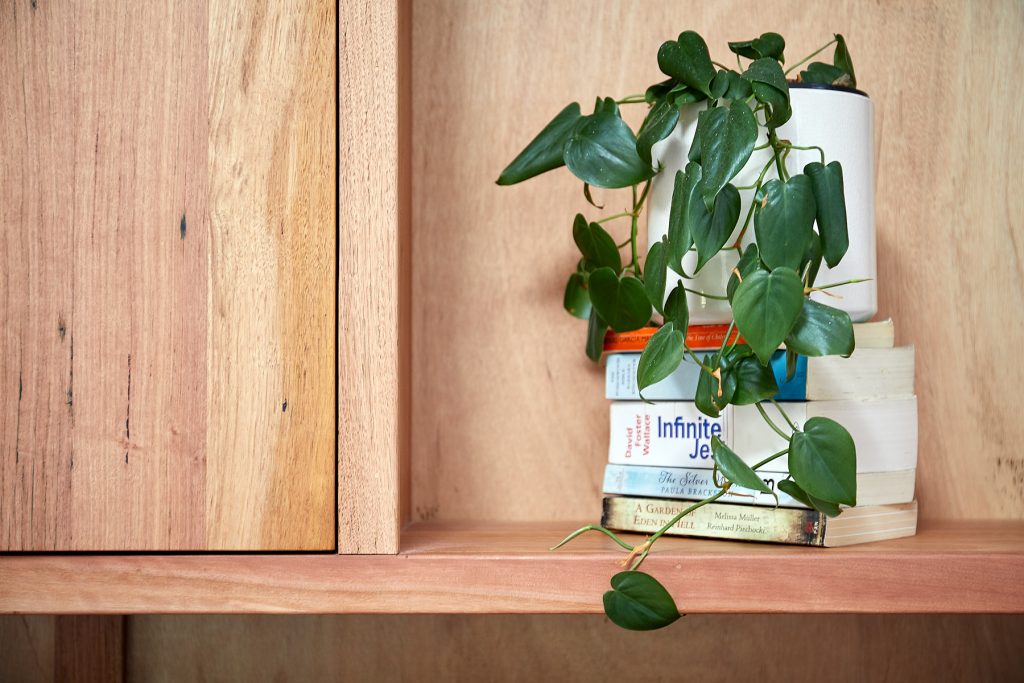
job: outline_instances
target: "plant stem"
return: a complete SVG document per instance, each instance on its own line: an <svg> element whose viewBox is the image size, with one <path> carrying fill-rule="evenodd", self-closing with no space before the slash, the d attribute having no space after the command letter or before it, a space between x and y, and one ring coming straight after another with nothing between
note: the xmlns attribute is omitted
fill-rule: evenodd
<svg viewBox="0 0 1024 683"><path fill-rule="evenodd" d="M605 217L594 222L601 224L615 219L633 215L633 212L625 211L609 216Z"/></svg>
<svg viewBox="0 0 1024 683"><path fill-rule="evenodd" d="M631 231L630 238L632 259L635 275L640 278L641 272L638 260L637 249L638 216L637 213L639 206L637 200L637 186L633 184L632 188L633 210L631 217Z"/></svg>
<svg viewBox="0 0 1024 683"><path fill-rule="evenodd" d="M682 518L688 514L704 506L717 500L726 493L726 489L722 489L717 493L691 505L680 512L676 515L667 523L650 537L644 544L644 549L631 566L630 570L636 570L642 563L650 551L654 543Z"/></svg>
<svg viewBox="0 0 1024 683"><path fill-rule="evenodd" d="M642 103L646 103L646 99L644 94L632 94L621 98L623 99L616 100L616 104L625 104Z"/></svg>
<svg viewBox="0 0 1024 683"><path fill-rule="evenodd" d="M704 364L688 346L684 344L684 351L690 355L693 361L699 365L703 370L709 374L713 374L715 371L708 366Z"/></svg>
<svg viewBox="0 0 1024 683"><path fill-rule="evenodd" d="M788 453L789 449L787 448L778 452L751 466L751 469L756 471L759 468L765 465L787 453Z"/></svg>
<svg viewBox="0 0 1024 683"><path fill-rule="evenodd" d="M850 284L855 284L870 281L872 278L860 278L858 279L851 279L843 281L815 287L811 288L811 291L819 291Z"/></svg>
<svg viewBox="0 0 1024 683"><path fill-rule="evenodd" d="M791 429L795 432L799 430L793 421L774 398L769 399L774 406L783 417Z"/></svg>
<svg viewBox="0 0 1024 683"><path fill-rule="evenodd" d="M788 76L788 74L811 59L830 46L837 42L835 38L827 43L787 69L783 74Z"/></svg>
<svg viewBox="0 0 1024 683"><path fill-rule="evenodd" d="M771 419L767 414L761 404L763 402L759 402L755 404L762 417L773 430L783 439L788 442L791 435L788 435L781 430Z"/></svg>
<svg viewBox="0 0 1024 683"><path fill-rule="evenodd" d="M634 546L627 543L619 538L611 531L601 526L595 525L587 525L576 530L571 533L561 541L548 550L552 551L556 550L577 537L588 531L598 531L604 534L610 538L620 546L626 550L630 551L634 550Z"/></svg>
<svg viewBox="0 0 1024 683"><path fill-rule="evenodd" d="M819 152L821 158L821 162L824 166L825 162L825 155L824 151L821 147L812 145L810 146L800 146L789 144L784 143L784 146L788 149L793 149L805 151L816 150Z"/></svg>
<svg viewBox="0 0 1024 683"><path fill-rule="evenodd" d="M735 338L730 345L729 341L735 328L735 319L731 320L720 349L726 353L730 352L735 347L738 342L739 335ZM729 349L725 348L727 344L729 344Z"/></svg>
<svg viewBox="0 0 1024 683"><path fill-rule="evenodd" d="M780 155L781 145L776 132L774 129L769 129L768 140L773 149L773 155L777 168L780 180L785 180L785 170Z"/></svg>
<svg viewBox="0 0 1024 683"><path fill-rule="evenodd" d="M688 288L684 286L683 289L687 292L710 299L719 300L728 300L728 297L724 295L715 295L711 294Z"/></svg>

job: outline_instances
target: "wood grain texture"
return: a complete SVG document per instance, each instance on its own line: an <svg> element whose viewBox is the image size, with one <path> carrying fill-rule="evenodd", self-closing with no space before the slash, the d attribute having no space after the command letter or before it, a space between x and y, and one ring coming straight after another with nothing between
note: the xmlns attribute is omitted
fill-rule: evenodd
<svg viewBox="0 0 1024 683"><path fill-rule="evenodd" d="M13 683L48 683L54 680L54 642L56 617L48 616L5 615L0 617L0 664L0 680Z"/></svg>
<svg viewBox="0 0 1024 683"><path fill-rule="evenodd" d="M54 680L69 683L121 683L125 677L125 618L120 616L59 616L55 618L54 634Z"/></svg>
<svg viewBox="0 0 1024 683"><path fill-rule="evenodd" d="M0 550L76 550L323 549L334 547L333 338L334 327L333 128L322 124L333 113L333 3L320 1L274 9L260 4L218 0L180 5L10 2L0 10L0 128L5 132L0 174Z"/></svg>
<svg viewBox="0 0 1024 683"><path fill-rule="evenodd" d="M624 554L601 535L580 539L557 553L546 552L573 525L545 524L412 527L404 536L400 555L84 556L0 556L0 612L39 613L49 612L114 614L159 613L601 613L601 597ZM664 539L644 564L690 613L869 612L889 613L1024 612L1024 594L1019 581L1024 572L1024 523L992 522L933 523L911 538L831 550L685 539ZM814 591L808 590L808 576L814 576Z"/></svg>
<svg viewBox="0 0 1024 683"><path fill-rule="evenodd" d="M395 553L398 549L404 496L401 481L408 462L409 366L409 169L408 24L411 7L401 0L382 2L341 0L339 23L339 185L338 196L339 226L338 454L339 550L343 553Z"/></svg>
<svg viewBox="0 0 1024 683"><path fill-rule="evenodd" d="M733 681L744 672L757 672L758 681L1009 681L1024 678L1024 662L1019 656L1019 644L1024 636L1024 618L1001 616L879 616L875 615L713 616L690 615L663 631L640 633L622 631L599 616L421 616L230 617L164 616L130 618L128 676L132 681L272 681L350 680L387 681L432 680L479 681ZM808 647L808 634L813 634L814 647Z"/></svg>
<svg viewBox="0 0 1024 683"><path fill-rule="evenodd" d="M601 371L583 357L585 324L567 316L560 306L564 283L578 256L569 231L573 214L601 215L585 203L578 183L563 169L511 189L492 184L504 165L569 101L592 102L595 95L627 95L661 79L655 57L658 44L688 27L702 32L718 59L726 59L725 43L772 29L784 32L791 60L810 52L841 30L851 47L859 81L875 100L880 316L895 319L898 344L916 344L920 421L919 496L923 518L1024 518L1024 463L1015 445L1024 442L1024 422L985 378L996 376L1009 387L1024 382L1024 366L1005 352L1024 343L1022 268L1024 201L1013 185L1024 172L1024 101L980 84L1011 80L1024 63L1018 32L1024 27L1024 9L1019 2L816 3L792 0L756 5L747 3L531 1L485 4L466 0L426 0L413 12L413 291L412 511L414 520L525 520L594 518L598 513L609 426ZM621 192L601 191L596 197L610 215L629 201ZM626 237L627 224L610 224L617 239ZM638 125L644 108L635 106L626 117Z"/></svg>

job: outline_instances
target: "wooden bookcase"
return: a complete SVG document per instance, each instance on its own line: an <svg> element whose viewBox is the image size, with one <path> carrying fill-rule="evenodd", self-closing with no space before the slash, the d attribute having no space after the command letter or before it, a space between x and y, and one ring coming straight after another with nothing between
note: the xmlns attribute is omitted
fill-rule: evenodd
<svg viewBox="0 0 1024 683"><path fill-rule="evenodd" d="M687 612L1024 612L1024 463L1015 445L1024 442L1024 424L1004 397L1024 381L1024 365L1012 359L1024 336L1024 297L1020 269L1024 206L1012 183L1023 173L1020 110L985 84L1011 81L1021 62L1014 31L1022 16L1012 2L994 9L952 4L865 5L851 1L810 12L799 2L695 4L683 11L674 3L476 2L370 3L341 0L338 6L338 119L337 554L9 555L0 557L0 611L37 613L312 612L594 613L621 554L604 538L586 538L554 554L544 550L567 531L597 517L608 429L601 374L582 355L583 325L563 314L559 299L574 249L568 229L573 211L588 211L577 184L564 172L510 189L492 183L505 162L567 101L638 91L658 77L651 46L683 27L698 27L712 46L769 28L784 29L794 55L808 53L841 26L853 50L859 78L875 100L880 316L895 319L898 344L916 345L920 427L918 490L922 520L915 538L835 550L669 539L644 565L662 579ZM596 200L617 207L621 196L601 192ZM304 476L297 460L290 474Z"/></svg>

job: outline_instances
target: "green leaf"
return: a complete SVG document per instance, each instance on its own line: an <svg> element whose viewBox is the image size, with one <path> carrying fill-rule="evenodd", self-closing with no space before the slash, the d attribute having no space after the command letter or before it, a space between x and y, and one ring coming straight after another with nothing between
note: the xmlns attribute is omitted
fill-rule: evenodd
<svg viewBox="0 0 1024 683"><path fill-rule="evenodd" d="M830 517L834 517L839 515L841 511L838 505L815 498L802 490L796 482L785 478L778 483L778 488L782 491L811 508L823 513Z"/></svg>
<svg viewBox="0 0 1024 683"><path fill-rule="evenodd" d="M721 189L742 169L749 159L757 138L757 123L752 111L743 100L735 100L727 107L718 107L700 112L697 126L701 144L701 163L703 171L702 197L708 210L713 211L715 198Z"/></svg>
<svg viewBox="0 0 1024 683"><path fill-rule="evenodd" d="M679 280L667 298L664 306L663 315L666 322L673 322L677 330L687 330L689 321L688 302L682 280Z"/></svg>
<svg viewBox="0 0 1024 683"><path fill-rule="evenodd" d="M572 315L581 319L589 319L591 312L591 304L588 291L586 287L584 274L575 271L569 278L565 290L563 301L564 308Z"/></svg>
<svg viewBox="0 0 1024 683"><path fill-rule="evenodd" d="M790 438L789 470L796 483L810 495L823 501L856 506L856 451L853 439L847 430L834 420L822 417L812 417L805 423L803 432L795 432Z"/></svg>
<svg viewBox="0 0 1024 683"><path fill-rule="evenodd" d="M621 278L611 268L603 267L596 270L590 275L589 284L591 300L594 308L600 316L614 331L623 332L634 330L643 326L650 320L651 306L642 282L638 279L628 275Z"/></svg>
<svg viewBox="0 0 1024 683"><path fill-rule="evenodd" d="M645 92L645 101L649 104L654 104L660 101L668 99L669 93L679 84L675 79L670 78L659 83L649 86Z"/></svg>
<svg viewBox="0 0 1024 683"><path fill-rule="evenodd" d="M747 41L728 42L729 49L734 53L749 59L757 59L765 57L773 57L784 64L784 54L785 42L782 36L773 32L762 33L759 38Z"/></svg>
<svg viewBox="0 0 1024 683"><path fill-rule="evenodd" d="M847 312L805 298L801 312L793 328L785 340L786 348L806 356L816 356L839 355L846 357L854 353L855 341L851 318Z"/></svg>
<svg viewBox="0 0 1024 683"><path fill-rule="evenodd" d="M804 280L806 286L813 286L821 265L822 257L821 240L816 233L809 241L801 262L799 273Z"/></svg>
<svg viewBox="0 0 1024 683"><path fill-rule="evenodd" d="M527 146L502 172L497 181L497 185L511 185L564 165L563 150L567 140L581 117L580 106L574 102L563 109Z"/></svg>
<svg viewBox="0 0 1024 683"><path fill-rule="evenodd" d="M667 99L678 108L686 105L691 104L705 100L706 96L698 91L683 84L679 84L668 94Z"/></svg>
<svg viewBox="0 0 1024 683"><path fill-rule="evenodd" d="M799 267L807 246L813 235L816 206L810 180L805 175L795 175L785 182L775 179L769 180L763 187L764 198L757 208L754 220L756 238L762 260L769 268L786 267L796 271Z"/></svg>
<svg viewBox="0 0 1024 683"><path fill-rule="evenodd" d="M609 326L604 322L596 311L592 309L590 315L588 326L586 345L586 354L593 362L599 362L603 352L605 336Z"/></svg>
<svg viewBox="0 0 1024 683"><path fill-rule="evenodd" d="M694 273L698 272L712 257L720 251L736 228L740 212L740 196L738 190L731 184L727 184L714 200L714 213L709 213L703 201L694 200L689 202L687 208L688 230L697 249L698 259Z"/></svg>
<svg viewBox="0 0 1024 683"><path fill-rule="evenodd" d="M833 60L834 66L840 69L849 76L849 86L855 88L856 86L856 78L854 68L845 39L841 34L835 34L836 44Z"/></svg>
<svg viewBox="0 0 1024 683"><path fill-rule="evenodd" d="M693 242L693 237L689 230L689 224L687 220L687 206L699 193L702 170L699 164L695 162L689 162L684 170L677 171L675 177L667 230L668 246L667 265L680 275L684 275L681 262Z"/></svg>
<svg viewBox="0 0 1024 683"><path fill-rule="evenodd" d="M604 206L596 204L592 196L590 184L584 182L583 187L583 192L585 200L592 206L600 210L604 208Z"/></svg>
<svg viewBox="0 0 1024 683"><path fill-rule="evenodd" d="M596 268L606 266L617 272L621 270L621 257L615 242L608 232L604 230L600 224L592 222L588 223L582 214L576 214L573 225L573 238L580 251L589 264Z"/></svg>
<svg viewBox="0 0 1024 683"><path fill-rule="evenodd" d="M620 117L618 111L602 105L594 114L579 119L564 145L563 152L565 164L574 175L585 183L601 188L621 188L639 183L654 175L650 165L642 160L637 152L637 141L629 127Z"/></svg>
<svg viewBox="0 0 1024 683"><path fill-rule="evenodd" d="M803 83L814 84L837 85L849 85L850 81L849 75L842 69L827 63L821 62L813 62L808 65L807 69L800 72L799 77L799 81Z"/></svg>
<svg viewBox="0 0 1024 683"><path fill-rule="evenodd" d="M762 83L772 87L784 94L788 95L788 84L783 70L778 61L772 58L765 57L752 62L745 71L743 76L750 81L756 83Z"/></svg>
<svg viewBox="0 0 1024 683"><path fill-rule="evenodd" d="M756 357L750 356L739 360L733 368L737 383L736 390L731 401L734 405L751 405L778 395L779 390L774 372L771 365L763 366Z"/></svg>
<svg viewBox="0 0 1024 683"><path fill-rule="evenodd" d="M769 128L777 128L786 122L791 116L789 89L784 73L780 65L776 60L769 58L763 58L751 63L743 76L750 81L754 95L758 101L768 105L771 110L767 121Z"/></svg>
<svg viewBox="0 0 1024 683"><path fill-rule="evenodd" d="M737 328L763 365L767 365L773 353L787 336L794 325L802 309L803 287L799 277L793 269L782 267L770 271L755 270L737 286L732 306ZM593 276L591 276L591 286L593 291Z"/></svg>
<svg viewBox="0 0 1024 683"><path fill-rule="evenodd" d="M719 469L729 481L736 485L770 494L777 498L774 491L734 452L720 440L718 436L713 436L711 442L714 459Z"/></svg>
<svg viewBox="0 0 1024 683"><path fill-rule="evenodd" d="M648 164L652 163L651 149L654 145L667 137L675 127L680 115L679 109L665 101L661 101L650 110L638 132L636 147L639 157Z"/></svg>
<svg viewBox="0 0 1024 683"><path fill-rule="evenodd" d="M637 381L640 392L652 385L670 376L678 367L684 356L684 333L677 329L672 322L668 322L653 335L645 346L640 358L637 371Z"/></svg>
<svg viewBox="0 0 1024 683"><path fill-rule="evenodd" d="M676 621L680 616L675 603L668 591L652 576L638 571L624 571L613 576L611 580L612 590L605 593L603 597L605 613L613 623L625 629L642 631L662 628Z"/></svg>
<svg viewBox="0 0 1024 683"><path fill-rule="evenodd" d="M751 84L738 73L732 70L719 70L711 84L711 89L714 96L731 100L745 99L752 93Z"/></svg>
<svg viewBox="0 0 1024 683"><path fill-rule="evenodd" d="M710 367L719 369L720 379L713 376L704 369L700 372L694 398L695 405L703 413L712 417L718 417L720 413L731 401L735 393L737 382L734 372L728 367L728 363L718 354L706 356L704 363Z"/></svg>
<svg viewBox="0 0 1024 683"><path fill-rule="evenodd" d="M715 69L712 63L706 43L700 35L692 31L687 31L680 34L677 41L667 41L660 48L658 54L658 65L662 72L693 88L710 97L710 84L715 75Z"/></svg>
<svg viewBox="0 0 1024 683"><path fill-rule="evenodd" d="M816 219L821 239L823 259L831 267L835 267L841 260L847 251L849 243L842 167L838 161L832 161L827 166L817 162L808 163L804 168L804 175L810 179L812 191L816 205Z"/></svg>
<svg viewBox="0 0 1024 683"><path fill-rule="evenodd" d="M757 270L764 270L756 243L751 243L742 253L735 269L730 275L727 285L727 295L730 302L734 299L735 291L739 284L741 279L744 279ZM736 271L740 272L737 278Z"/></svg>
<svg viewBox="0 0 1024 683"><path fill-rule="evenodd" d="M667 242L665 240L654 243L651 247L647 255L644 266L644 286L648 299L657 312L663 314L663 307L665 296L666 276Z"/></svg>

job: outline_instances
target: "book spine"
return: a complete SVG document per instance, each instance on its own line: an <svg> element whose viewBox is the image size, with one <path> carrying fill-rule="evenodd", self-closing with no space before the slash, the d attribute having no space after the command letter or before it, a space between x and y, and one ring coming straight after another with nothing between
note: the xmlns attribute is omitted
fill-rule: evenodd
<svg viewBox="0 0 1024 683"><path fill-rule="evenodd" d="M815 511L806 509L755 507L712 503L699 508L677 521L665 534L672 535L817 546L823 545L825 529L825 516ZM662 528L676 515L686 509L689 503L645 498L605 497L603 503L602 526L613 530L652 533Z"/></svg>
<svg viewBox="0 0 1024 683"><path fill-rule="evenodd" d="M606 366L606 398L610 400L641 400L637 382L637 370L641 353L618 353L608 356ZM644 390L643 397L652 401L693 401L700 372L698 365L687 357L670 376ZM786 381L785 352L776 352L772 358L771 364L779 389L776 400L807 400L807 357L798 355L796 371L792 379ZM704 360L712 353L697 353Z"/></svg>
<svg viewBox="0 0 1024 683"><path fill-rule="evenodd" d="M605 469L603 493L621 495L688 500L700 500L716 493L719 489L713 484L711 469L689 468L652 467L608 464ZM721 502L752 505L775 506L777 501L772 495L734 485L721 500ZM777 489L776 484L788 476L788 472L757 472L763 481L778 497L778 506L806 508L804 504Z"/></svg>
<svg viewBox="0 0 1024 683"><path fill-rule="evenodd" d="M655 327L646 327L629 332L622 333L611 331L607 332L604 341L604 351L610 353L642 351L649 340L659 328ZM690 326L687 331L686 340L687 346L692 349L718 349L722 344L728 329L728 325L700 325ZM738 332L734 331L730 338L730 342L736 340L743 341Z"/></svg>

